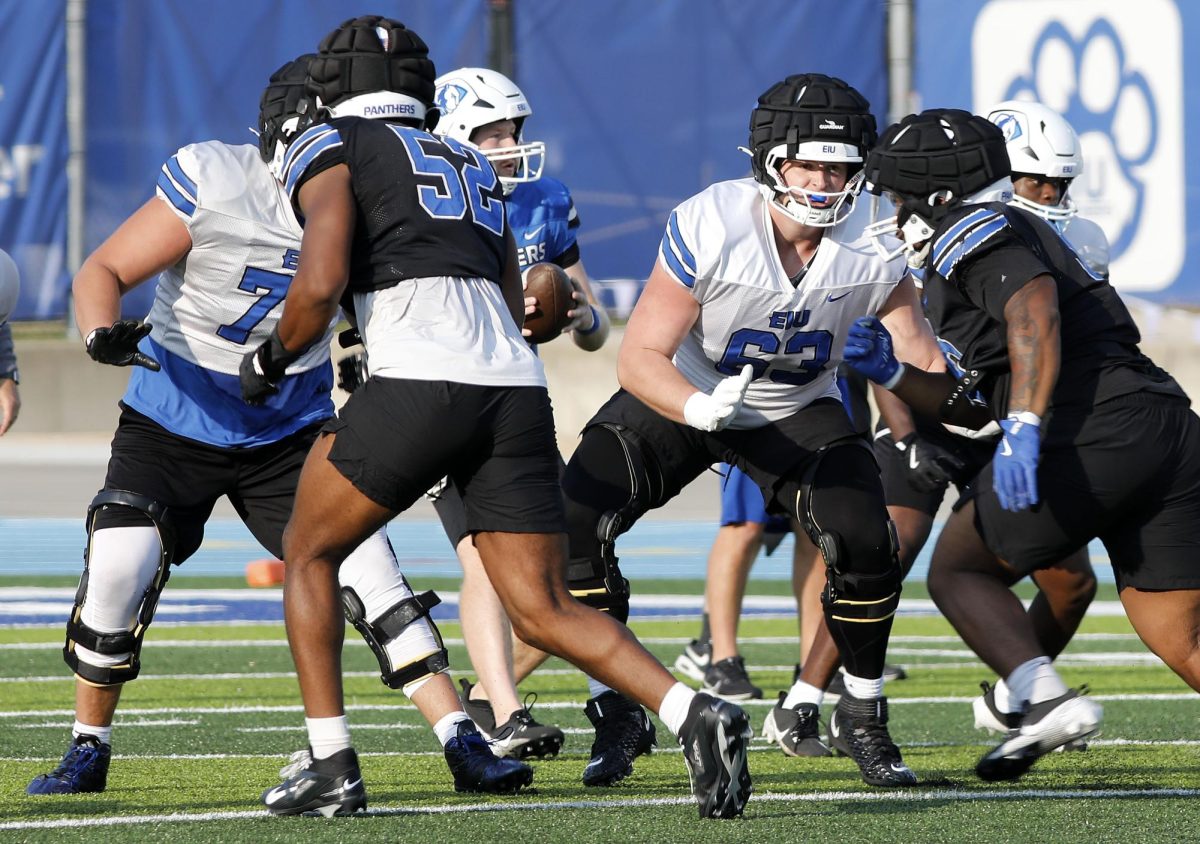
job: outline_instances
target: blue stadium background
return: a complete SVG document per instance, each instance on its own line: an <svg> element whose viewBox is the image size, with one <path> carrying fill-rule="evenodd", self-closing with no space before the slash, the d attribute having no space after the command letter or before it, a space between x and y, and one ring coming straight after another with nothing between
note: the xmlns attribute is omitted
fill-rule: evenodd
<svg viewBox="0 0 1200 844"><path fill-rule="evenodd" d="M80 6L64 0L0 0L0 245L18 260L24 282L16 318L58 318L65 315L70 272L68 256L68 14L81 7L85 120L74 142L84 155L82 255L93 248L152 193L158 166L181 145L205 139L252 143L259 93L270 72L290 57L314 49L321 36L355 12L400 18L424 37L439 69L488 64L494 6L486 0L411 0L350 7L342 0L89 0ZM746 176L749 164L742 152L749 111L760 91L789 73L816 70L845 78L866 94L882 123L888 112L887 5L881 0L594 0L512 0L515 76L535 109L525 134L548 142L548 171L572 188L584 226L580 241L592 277L642 279L650 269L666 215L674 205L714 180ZM1200 4L1173 0L1075 2L1071 0L914 0L915 103L983 108L978 97L1025 93L1054 99L1087 137L1092 180L1087 197L1115 243L1114 280L1164 304L1200 302L1199 190L1188 190L1188 152L1200 145L1200 69L1183 48L1200 25ZM128 314L145 313L150 286L125 300Z"/></svg>

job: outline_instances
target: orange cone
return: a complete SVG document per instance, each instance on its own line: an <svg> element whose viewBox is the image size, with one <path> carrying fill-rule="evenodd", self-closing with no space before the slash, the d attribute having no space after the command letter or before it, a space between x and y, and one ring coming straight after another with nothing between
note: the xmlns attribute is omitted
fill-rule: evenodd
<svg viewBox="0 0 1200 844"><path fill-rule="evenodd" d="M285 568L284 562L271 557L247 563L245 574L248 585L252 587L264 587L277 586L283 583Z"/></svg>

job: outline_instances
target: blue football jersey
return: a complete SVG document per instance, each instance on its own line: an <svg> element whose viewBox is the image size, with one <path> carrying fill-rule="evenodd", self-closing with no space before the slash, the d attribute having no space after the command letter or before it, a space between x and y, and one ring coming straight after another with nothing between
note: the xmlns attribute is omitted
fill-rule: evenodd
<svg viewBox="0 0 1200 844"><path fill-rule="evenodd" d="M520 266L523 271L534 263L551 262L563 267L571 266L579 260L576 236L579 223L577 213L569 192L564 183L549 177L543 177L535 181L518 184L505 201L509 222L516 244Z"/></svg>

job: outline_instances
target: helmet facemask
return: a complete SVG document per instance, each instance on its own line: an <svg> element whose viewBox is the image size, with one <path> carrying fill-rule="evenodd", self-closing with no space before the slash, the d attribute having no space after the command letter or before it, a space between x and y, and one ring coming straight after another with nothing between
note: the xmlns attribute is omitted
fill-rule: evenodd
<svg viewBox="0 0 1200 844"><path fill-rule="evenodd" d="M855 154L854 147L848 147L847 157L833 158L806 157L803 151L788 156L786 145L780 145L768 151L764 159L764 174L769 183L759 183L759 191L778 210L789 218L803 225L815 227L832 227L844 221L852 211L854 202L863 185L862 156ZM787 184L781 169L784 163L790 161L812 161L820 163L847 163L849 174L842 191L815 191Z"/></svg>

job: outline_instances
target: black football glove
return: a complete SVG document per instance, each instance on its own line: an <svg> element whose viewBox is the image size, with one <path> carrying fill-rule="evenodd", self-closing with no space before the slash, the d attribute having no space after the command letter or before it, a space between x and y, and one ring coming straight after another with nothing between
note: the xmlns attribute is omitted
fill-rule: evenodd
<svg viewBox="0 0 1200 844"><path fill-rule="evenodd" d="M943 491L950 483L954 483L965 469L965 464L950 452L920 437L917 433L913 432L895 443L895 448L902 453L909 482L913 488L926 493Z"/></svg>
<svg viewBox="0 0 1200 844"><path fill-rule="evenodd" d="M337 368L337 386L346 393L352 393L365 382L368 376L366 362L366 355L360 352L351 354L338 361Z"/></svg>
<svg viewBox="0 0 1200 844"><path fill-rule="evenodd" d="M303 352L289 352L282 344L276 327L266 341L243 357L239 369L239 376L243 399L246 403L256 406L263 404L268 397L278 392L278 384L285 376L287 367L302 356Z"/></svg>
<svg viewBox="0 0 1200 844"><path fill-rule="evenodd" d="M115 366L142 366L154 371L159 371L161 367L156 361L138 350L138 343L151 332L152 326L148 323L132 320L119 320L111 326L96 328L90 332L85 340L85 347L89 356L97 362Z"/></svg>

